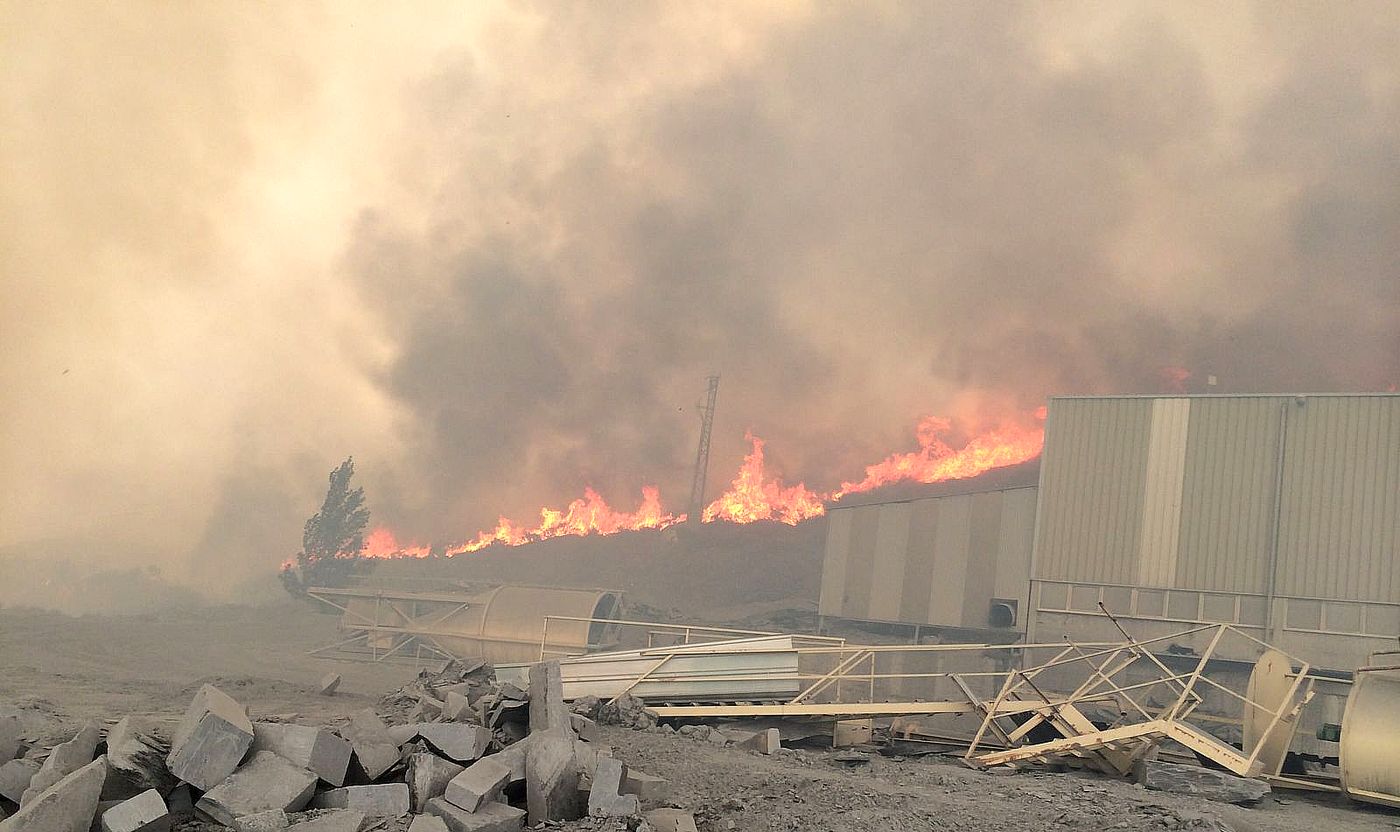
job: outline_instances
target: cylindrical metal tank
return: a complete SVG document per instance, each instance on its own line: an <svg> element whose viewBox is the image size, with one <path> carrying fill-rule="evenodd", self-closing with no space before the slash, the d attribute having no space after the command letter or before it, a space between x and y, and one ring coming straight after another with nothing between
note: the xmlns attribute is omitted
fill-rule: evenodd
<svg viewBox="0 0 1400 832"><path fill-rule="evenodd" d="M480 657L492 663L538 661L543 647L545 657L580 654L615 642L617 625L579 620L548 620L548 616L584 619L615 618L621 598L620 593L602 590L573 589L530 586L499 586L475 592L425 591L363 588L319 591L336 596L343 606L340 628L345 631L365 633L367 646L379 651L395 650L406 639L416 639L459 657Z"/></svg>
<svg viewBox="0 0 1400 832"><path fill-rule="evenodd" d="M1364 670L1357 673L1343 717L1340 739L1340 761L1342 790L1353 799L1400 808L1400 671ZM1389 666L1395 666L1396 656L1391 655Z"/></svg>

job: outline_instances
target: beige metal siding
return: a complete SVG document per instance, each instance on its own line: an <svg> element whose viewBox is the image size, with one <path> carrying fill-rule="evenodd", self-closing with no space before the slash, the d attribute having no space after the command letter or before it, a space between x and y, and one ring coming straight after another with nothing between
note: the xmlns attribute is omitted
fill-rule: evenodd
<svg viewBox="0 0 1400 832"><path fill-rule="evenodd" d="M1177 567L1173 585L1180 588L1265 594L1267 589L1271 529L1273 521L1281 409L1287 398L1203 398L1193 401L1182 489Z"/></svg>
<svg viewBox="0 0 1400 832"><path fill-rule="evenodd" d="M1288 406L1282 499L1280 509L1277 592L1282 595L1400 602L1400 571L1395 564L1400 555L1400 396L1378 397L1309 397Z"/></svg>
<svg viewBox="0 0 1400 832"><path fill-rule="evenodd" d="M1168 398L1153 401L1143 493L1142 519L1138 544L1138 583L1148 586L1172 586L1176 577L1183 486L1185 471L1188 429L1191 418L1191 400L1183 398Z"/></svg>
<svg viewBox="0 0 1400 832"><path fill-rule="evenodd" d="M834 509L830 512L819 611L824 615L879 621L897 621L953 627L986 627L991 598L1006 598L1018 601L1018 615L1024 616L1034 518L1035 488L1027 488L937 497L913 501Z"/></svg>
<svg viewBox="0 0 1400 832"><path fill-rule="evenodd" d="M819 602L819 615L839 616L843 614L848 555L850 546L852 511L834 511L829 514Z"/></svg>
<svg viewBox="0 0 1400 832"><path fill-rule="evenodd" d="M1034 566L1037 578L1056 580L1081 580L1088 578L1104 583L1132 584L1137 582L1145 475L1153 410L1152 399L1052 399L1049 405L1039 493L1041 502L1035 546Z"/></svg>

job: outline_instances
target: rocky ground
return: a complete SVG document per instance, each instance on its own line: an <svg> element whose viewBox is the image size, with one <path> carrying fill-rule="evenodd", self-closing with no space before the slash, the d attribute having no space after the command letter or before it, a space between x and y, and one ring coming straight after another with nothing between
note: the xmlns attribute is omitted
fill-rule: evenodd
<svg viewBox="0 0 1400 832"><path fill-rule="evenodd" d="M873 754L861 762L843 762L831 751L785 750L771 757L666 732L604 727L602 738L627 765L670 780L672 801L693 811L703 832L735 830L1111 830L1215 829L1252 830L1386 830L1400 828L1400 813L1279 791L1253 809L1150 791L1095 774L992 774L972 771L949 757L888 758ZM11 610L0 611L0 710L16 710L50 740L63 739L85 720L136 713L176 720L202 680L212 680L249 707L255 717L297 715L298 721L332 722L369 705L415 676L412 667L349 664L308 658L306 650L335 639L335 620L294 604L263 608L229 607L146 616L79 617ZM335 698L315 695L316 681L330 669L344 674L345 682ZM565 828L624 829L626 821L582 821Z"/></svg>

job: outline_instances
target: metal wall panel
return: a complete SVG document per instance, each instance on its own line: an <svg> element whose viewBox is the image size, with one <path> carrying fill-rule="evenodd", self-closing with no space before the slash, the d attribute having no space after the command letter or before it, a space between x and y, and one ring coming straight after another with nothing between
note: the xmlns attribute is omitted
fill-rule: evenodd
<svg viewBox="0 0 1400 832"><path fill-rule="evenodd" d="M1033 566L1035 577L1056 580L1077 580L1089 575L1104 583L1133 584L1137 582L1145 475L1153 410L1152 399L1051 399L1048 411L1039 493L1040 503Z"/></svg>
<svg viewBox="0 0 1400 832"><path fill-rule="evenodd" d="M1304 397L1288 405L1279 522L1277 591L1280 595L1395 602L1400 601L1400 571L1395 564L1400 555L1400 396L1354 397Z"/></svg>
<svg viewBox="0 0 1400 832"><path fill-rule="evenodd" d="M1173 587L1266 594L1276 483L1281 408L1287 399L1259 397L1255 398L1201 398L1193 401L1183 483L1177 565Z"/></svg>
<svg viewBox="0 0 1400 832"><path fill-rule="evenodd" d="M1138 544L1138 583L1149 586L1172 586L1176 576L1182 495L1185 471L1188 428L1191 416L1191 400L1184 398L1166 398L1153 401L1143 490L1142 519Z"/></svg>
<svg viewBox="0 0 1400 832"><path fill-rule="evenodd" d="M991 598L1016 600L1020 617L1026 611L1030 550L1034 537L1035 487L1020 488L833 509L830 513L819 610L822 615L857 619L976 628L987 627Z"/></svg>

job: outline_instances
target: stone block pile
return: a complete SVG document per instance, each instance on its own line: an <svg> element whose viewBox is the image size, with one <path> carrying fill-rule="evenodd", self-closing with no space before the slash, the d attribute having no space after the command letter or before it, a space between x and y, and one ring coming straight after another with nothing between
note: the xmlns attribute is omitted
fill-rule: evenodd
<svg viewBox="0 0 1400 832"><path fill-rule="evenodd" d="M92 723L44 755L28 748L15 724L0 719L0 832L167 832L188 816L241 832L365 832L372 827L408 828L410 832L513 832L526 826L584 818L628 818L628 827L647 827L644 810L656 811L667 793L665 780L630 769L599 741L596 701L572 709L564 702L558 662L543 662L530 668L528 691L494 682L487 666L452 663L381 700L379 708L357 712L343 725L328 727L253 720L241 703L211 684L201 687L167 742L153 723L129 716L104 733ZM640 703L629 699L612 705L611 720L631 725L655 724ZM672 829L677 811L656 816Z"/></svg>

